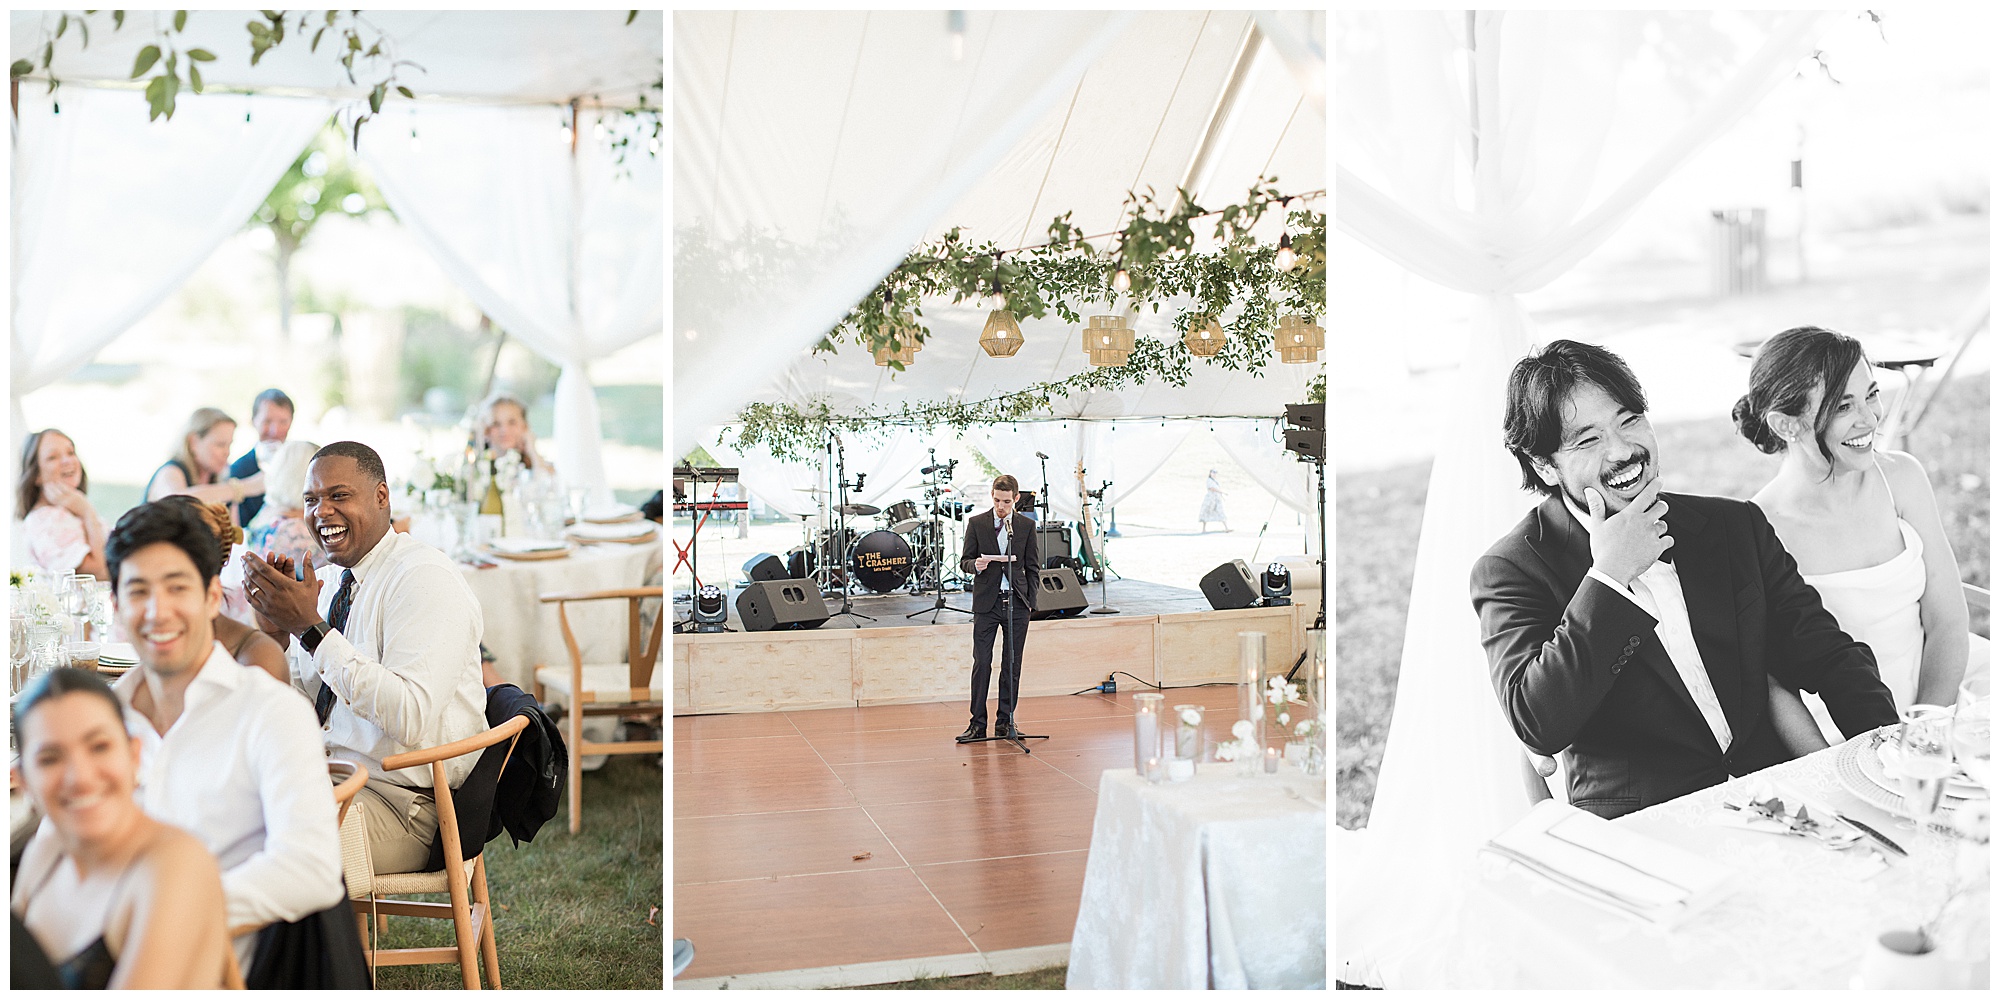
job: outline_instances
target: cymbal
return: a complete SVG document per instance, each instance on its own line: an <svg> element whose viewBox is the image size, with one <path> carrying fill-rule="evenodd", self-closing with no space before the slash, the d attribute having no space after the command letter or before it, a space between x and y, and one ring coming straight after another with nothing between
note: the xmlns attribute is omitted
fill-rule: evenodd
<svg viewBox="0 0 2000 1000"><path fill-rule="evenodd" d="M835 508L837 512L853 516L871 516L880 514L882 510L878 507L866 504L851 504Z"/></svg>

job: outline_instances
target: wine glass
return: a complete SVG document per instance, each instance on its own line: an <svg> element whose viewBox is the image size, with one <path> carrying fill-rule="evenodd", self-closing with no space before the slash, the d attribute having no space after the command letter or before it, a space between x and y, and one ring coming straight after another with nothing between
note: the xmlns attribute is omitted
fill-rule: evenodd
<svg viewBox="0 0 2000 1000"><path fill-rule="evenodd" d="M1928 825L1938 811L1948 779L1957 770L1952 762L1949 734L1951 711L1940 706L1914 705L1901 713L1902 725L1898 743L1897 775L1902 796L1904 813L1922 829Z"/></svg>
<svg viewBox="0 0 2000 1000"><path fill-rule="evenodd" d="M1954 759L1971 778L1983 787L1989 787L1990 761L1990 677L1983 675L1968 678L1961 684L1950 730L1950 741Z"/></svg>

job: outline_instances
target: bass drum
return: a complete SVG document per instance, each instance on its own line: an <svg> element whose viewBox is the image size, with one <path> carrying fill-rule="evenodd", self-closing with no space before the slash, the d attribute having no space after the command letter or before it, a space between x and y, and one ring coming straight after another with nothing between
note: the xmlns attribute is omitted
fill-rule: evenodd
<svg viewBox="0 0 2000 1000"><path fill-rule="evenodd" d="M877 530L864 535L856 542L848 561L848 566L853 578L869 590L878 594L888 593L903 585L912 572L913 552L905 537L891 530Z"/></svg>

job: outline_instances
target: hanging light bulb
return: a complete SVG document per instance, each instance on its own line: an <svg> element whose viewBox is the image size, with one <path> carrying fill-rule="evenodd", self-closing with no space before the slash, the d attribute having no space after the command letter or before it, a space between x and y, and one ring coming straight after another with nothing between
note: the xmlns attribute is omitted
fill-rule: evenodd
<svg viewBox="0 0 2000 1000"><path fill-rule="evenodd" d="M1131 279L1121 257L1117 263L1112 282L1113 287L1120 293L1129 292L1131 285Z"/></svg>
<svg viewBox="0 0 2000 1000"><path fill-rule="evenodd" d="M595 123L593 129L593 138L597 141L603 141L607 133L603 120L600 117Z"/></svg>
<svg viewBox="0 0 2000 1000"><path fill-rule="evenodd" d="M1287 272L1291 270L1296 262L1296 255L1292 247L1289 233L1287 232L1281 236L1281 240L1273 262L1274 266L1278 271Z"/></svg>

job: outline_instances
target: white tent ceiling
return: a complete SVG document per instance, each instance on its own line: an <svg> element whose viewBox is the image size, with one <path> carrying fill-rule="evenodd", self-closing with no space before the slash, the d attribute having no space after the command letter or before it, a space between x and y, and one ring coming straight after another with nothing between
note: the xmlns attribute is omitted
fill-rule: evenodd
<svg viewBox="0 0 2000 1000"><path fill-rule="evenodd" d="M662 96L649 88L661 78L662 12L644 11L627 27L627 11L370 11L362 13L367 23L392 39L394 58L416 62L425 72L407 68L399 79L421 98L497 103L566 103L577 97L615 107L632 106L642 92L657 107ZM172 11L127 11L123 28L113 31L109 10L92 16L89 47L74 23L55 44L58 76L66 82L127 82L138 51L166 31L178 49L204 48L218 58L201 66L207 90L253 89L262 92L344 97L365 94L367 87L353 85L326 52L339 39L333 31L321 40L318 54L310 52L311 31L300 37L292 21L285 40L251 67L247 21L261 19L256 11L189 11L184 33L171 33ZM41 47L57 30L60 11L16 11L10 15L10 60L31 59L40 73ZM361 70L365 63L356 59L357 78L367 81Z"/></svg>
<svg viewBox="0 0 2000 1000"><path fill-rule="evenodd" d="M1238 11L1175 11L1138 13L967 13L963 59L953 60L945 13L677 13L675 21L675 214L677 231L699 224L725 244L748 229L791 242L816 261L787 288L728 286L676 279L676 449L693 442L680 429L720 422L752 398L798 400L829 392L837 409L921 399L977 398L1073 374L1088 364L1075 345L1076 331L1056 318L1022 323L1028 343L1013 359L987 359L975 343L986 315L972 304L927 303L924 319L933 332L912 370L893 379L853 345L832 356L809 357L806 350L915 243L960 226L970 238L1010 248L1042 242L1047 221L1065 212L1087 234L1118 229L1127 191L1152 189L1164 203L1183 185L1205 206L1239 202L1257 177L1276 175L1282 192L1325 188L1324 98L1304 88L1281 52L1309 61L1323 52L1323 14L1257 17ZM1281 366L1273 360L1262 380L1220 370L1201 372L1189 388L1138 387L1092 404L1091 416L1267 415L1302 397L1308 366ZM1067 82L1011 133L1002 103L1050 80ZM1140 335L1167 336L1170 312L1145 313ZM1090 59L1068 78L1063 56Z"/></svg>

